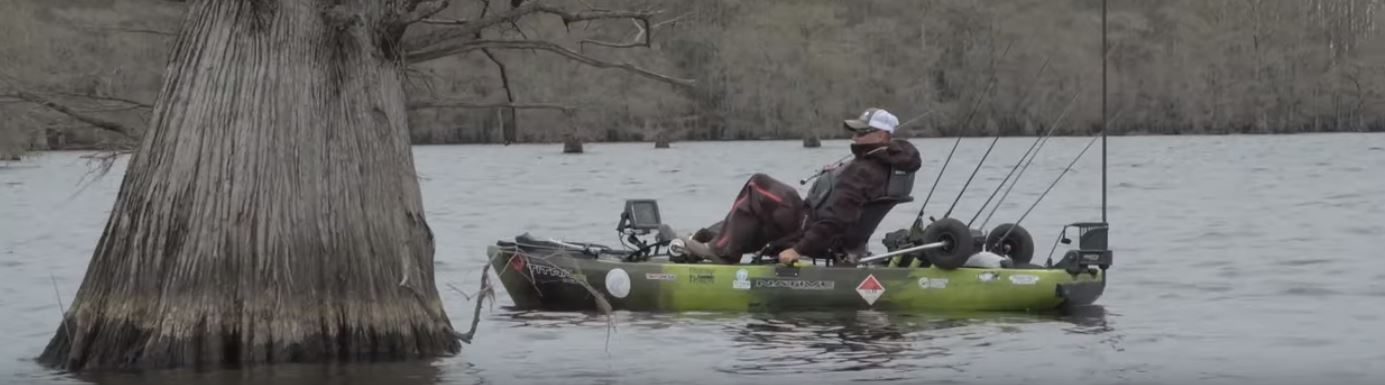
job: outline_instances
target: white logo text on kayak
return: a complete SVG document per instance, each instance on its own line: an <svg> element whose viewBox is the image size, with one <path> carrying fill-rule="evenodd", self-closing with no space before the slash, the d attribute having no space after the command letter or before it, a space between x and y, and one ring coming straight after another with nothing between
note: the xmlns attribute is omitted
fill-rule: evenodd
<svg viewBox="0 0 1385 385"><path fill-rule="evenodd" d="M739 269L736 273L736 279L732 283L733 289L744 290L749 290L751 287L751 283L748 278L748 271L744 269Z"/></svg>

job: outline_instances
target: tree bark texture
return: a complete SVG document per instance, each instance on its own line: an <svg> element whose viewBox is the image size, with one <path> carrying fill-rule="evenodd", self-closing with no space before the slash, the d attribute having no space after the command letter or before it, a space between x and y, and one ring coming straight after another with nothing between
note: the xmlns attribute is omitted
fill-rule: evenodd
<svg viewBox="0 0 1385 385"><path fill-rule="evenodd" d="M175 43L150 125L130 163L104 231L73 304L39 360L65 369L227 366L277 362L400 359L454 353L460 348L433 281L433 237L425 220L409 142L398 44L416 0L194 0Z"/></svg>

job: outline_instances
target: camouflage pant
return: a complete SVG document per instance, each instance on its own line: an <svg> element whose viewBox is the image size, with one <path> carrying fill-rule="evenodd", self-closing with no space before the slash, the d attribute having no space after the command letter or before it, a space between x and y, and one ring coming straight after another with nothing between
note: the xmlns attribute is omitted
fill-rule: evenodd
<svg viewBox="0 0 1385 385"><path fill-rule="evenodd" d="M742 255L770 248L769 252L776 252L789 246L800 237L807 210L802 199L793 187L763 174L754 174L744 185L724 219L698 232L691 240L705 245L693 245L692 251L697 254L711 253L724 263L737 263ZM710 258L714 256L703 255Z"/></svg>

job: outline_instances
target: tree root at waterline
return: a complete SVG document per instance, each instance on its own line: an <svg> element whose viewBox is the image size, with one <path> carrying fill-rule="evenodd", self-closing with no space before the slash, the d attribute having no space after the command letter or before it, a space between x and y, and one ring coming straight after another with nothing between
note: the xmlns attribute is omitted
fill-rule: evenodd
<svg viewBox="0 0 1385 385"><path fill-rule="evenodd" d="M188 297L183 303L155 317L139 316L127 305L101 309L84 308L68 313L39 361L64 368L149 368L207 366L234 366L274 362L389 360L427 357L458 352L459 346L451 327L446 323L419 321L437 319L437 314L413 314L421 311L417 305L395 306L376 304L366 306L348 301L325 307L318 304L274 308L256 305L255 310L232 313L211 307Z"/></svg>

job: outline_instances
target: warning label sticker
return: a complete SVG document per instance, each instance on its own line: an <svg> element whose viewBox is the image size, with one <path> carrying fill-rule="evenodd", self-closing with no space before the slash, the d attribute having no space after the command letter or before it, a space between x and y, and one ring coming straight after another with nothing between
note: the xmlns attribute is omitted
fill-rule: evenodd
<svg viewBox="0 0 1385 385"><path fill-rule="evenodd" d="M875 277L871 274L866 277L857 287L856 290L858 293L868 304L873 305L876 300L885 292L885 289Z"/></svg>

